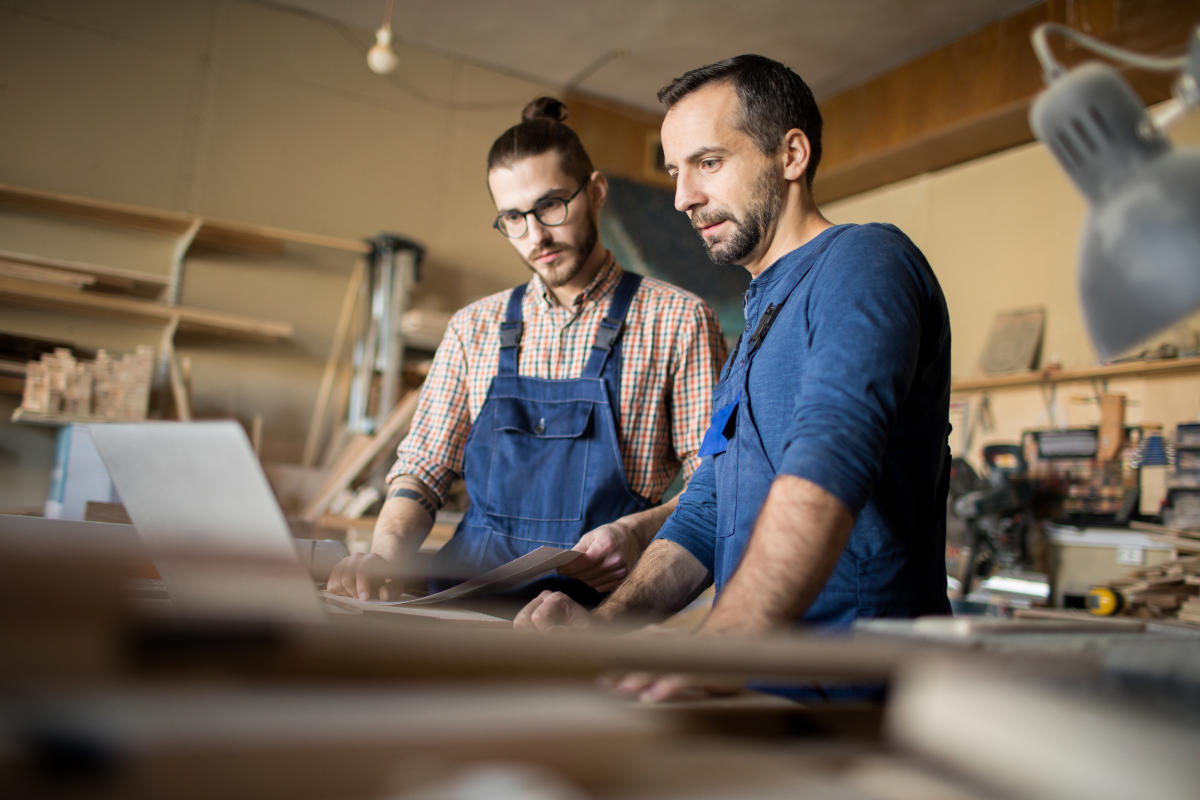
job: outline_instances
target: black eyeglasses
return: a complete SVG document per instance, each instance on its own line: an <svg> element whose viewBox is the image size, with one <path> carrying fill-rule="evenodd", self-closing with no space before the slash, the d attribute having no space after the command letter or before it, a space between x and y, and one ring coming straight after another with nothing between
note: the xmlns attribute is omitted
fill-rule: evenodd
<svg viewBox="0 0 1200 800"><path fill-rule="evenodd" d="M528 215L532 214L541 225L552 227L562 225L567 219L568 205L583 189L591 178L584 180L576 190L568 198L550 197L539 200L532 208L526 211L511 210L499 214L494 221L493 227L506 237L516 239L525 236L528 231Z"/></svg>

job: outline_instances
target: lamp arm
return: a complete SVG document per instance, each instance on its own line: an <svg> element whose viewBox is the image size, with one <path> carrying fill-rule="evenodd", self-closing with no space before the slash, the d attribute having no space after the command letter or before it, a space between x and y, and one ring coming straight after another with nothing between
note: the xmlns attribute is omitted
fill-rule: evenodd
<svg viewBox="0 0 1200 800"><path fill-rule="evenodd" d="M1042 23L1035 28L1031 36L1033 49L1043 69L1045 82L1049 84L1063 74L1066 70L1055 58L1049 45L1048 34L1055 34L1071 40L1080 46L1118 62L1137 68L1152 71L1173 72L1183 70L1188 64L1188 56L1166 57L1157 57L1140 54L1111 45L1058 23Z"/></svg>

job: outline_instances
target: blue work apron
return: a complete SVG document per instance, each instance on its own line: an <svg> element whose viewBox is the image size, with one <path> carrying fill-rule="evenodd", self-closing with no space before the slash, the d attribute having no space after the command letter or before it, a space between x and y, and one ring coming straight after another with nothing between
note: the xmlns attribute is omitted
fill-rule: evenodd
<svg viewBox="0 0 1200 800"><path fill-rule="evenodd" d="M501 345L498 370L466 441L463 469L470 506L460 525L435 560L431 590L444 588L459 579L494 568L544 545L572 548L584 533L623 516L649 507L652 503L631 490L624 471L618 436L621 359L620 331L641 276L626 271L615 291L606 316L600 324L582 375L575 379L553 380L518 375L518 356L523 325L521 308L527 285L513 289L500 331ZM519 600L546 589L563 591L589 607L604 597L581 581L554 575L505 594Z"/></svg>

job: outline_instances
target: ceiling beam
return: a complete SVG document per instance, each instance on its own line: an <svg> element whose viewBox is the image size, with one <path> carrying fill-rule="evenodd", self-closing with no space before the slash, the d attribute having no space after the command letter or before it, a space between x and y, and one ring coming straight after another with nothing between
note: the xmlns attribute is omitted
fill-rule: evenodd
<svg viewBox="0 0 1200 800"><path fill-rule="evenodd" d="M862 85L821 101L824 153L813 188L819 202L828 202L1033 141L1027 118L1030 104L1044 86L1039 65L1030 44L1030 32L1041 22L1059 22L1113 44L1144 54L1175 55L1184 52L1190 30L1200 21L1200 0L1049 0L931 52ZM1125 74L1147 104L1169 98L1169 75L1134 71ZM1094 57L1068 41L1054 40L1054 53L1068 66Z"/></svg>

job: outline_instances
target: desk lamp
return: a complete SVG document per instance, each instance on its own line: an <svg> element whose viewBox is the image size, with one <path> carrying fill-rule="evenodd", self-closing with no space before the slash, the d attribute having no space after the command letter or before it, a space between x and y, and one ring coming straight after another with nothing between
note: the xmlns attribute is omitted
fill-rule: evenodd
<svg viewBox="0 0 1200 800"><path fill-rule="evenodd" d="M1200 308L1200 151L1172 147L1162 130L1200 102L1200 26L1192 33L1188 55L1175 58L1152 58L1116 48L1059 24L1045 23L1035 29L1031 39L1048 85L1031 107L1030 122L1036 137L1045 143L1087 199L1089 208L1079 247L1078 284L1088 330L1101 359L1109 359ZM1091 62L1067 71L1056 62L1046 40L1050 33L1061 35L1088 49L1134 67L1180 73L1173 86L1174 98L1156 120L1151 118L1136 94L1112 66Z"/></svg>

